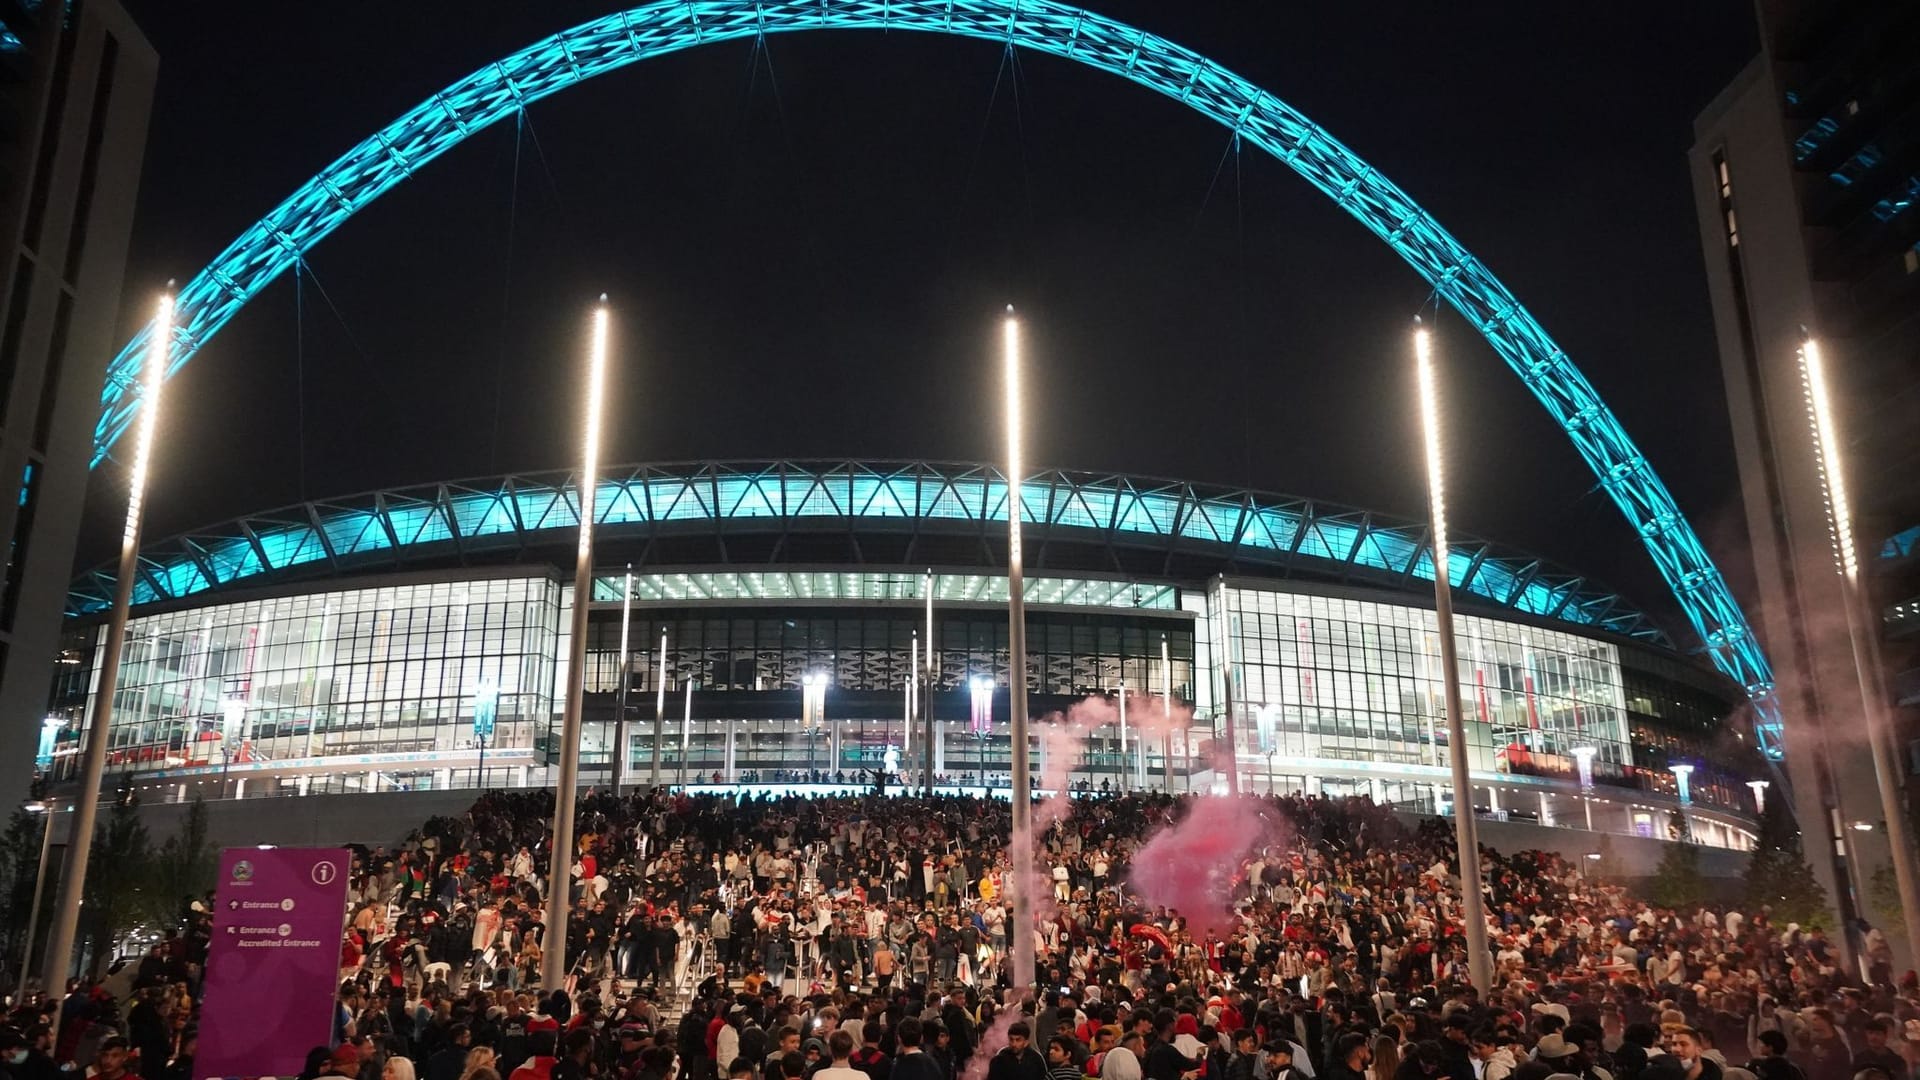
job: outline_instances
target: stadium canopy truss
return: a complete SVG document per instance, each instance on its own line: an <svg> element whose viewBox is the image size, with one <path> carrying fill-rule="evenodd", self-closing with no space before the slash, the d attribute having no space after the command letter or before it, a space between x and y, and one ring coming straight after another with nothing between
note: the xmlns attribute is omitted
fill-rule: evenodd
<svg viewBox="0 0 1920 1080"><path fill-rule="evenodd" d="M1111 73L1186 104L1292 168L1390 246L1487 340L1555 419L1644 543L1716 666L1744 687L1756 707L1756 728L1767 753L1780 755L1779 715L1769 665L1726 582L1658 476L1587 379L1505 285L1392 182L1293 107L1201 55L1131 26L1052 0L666 0L621 11L572 27L480 69L425 101L336 160L238 238L180 291L168 365L176 372L245 304L350 216L462 140L549 95L631 63L697 46L787 32L827 30L919 31L975 38L1063 58ZM149 334L144 329L114 358L95 435L95 466L124 433L137 406L137 375Z"/></svg>
<svg viewBox="0 0 1920 1080"><path fill-rule="evenodd" d="M317 575L362 573L436 559L511 559L572 543L578 515L577 476L553 472L381 491L281 508L151 544L143 549L133 599L140 604L183 600L208 591ZM1050 543L1103 545L1112 570L1125 568L1119 549L1151 550L1158 568L1179 552L1216 557L1222 566L1252 573L1277 571L1423 592L1434 572L1427 526L1294 497L1147 478L1046 470L1026 478L1019 499L1036 566L1046 566ZM1004 474L991 464L921 462L785 461L635 466L604 472L596 497L596 535L608 545L693 533L829 527L1002 538L1009 497ZM1671 647L1656 625L1622 598L1538 558L1456 537L1449 550L1449 576L1455 588L1480 604ZM114 593L113 567L105 565L76 581L69 597L70 615L106 611Z"/></svg>

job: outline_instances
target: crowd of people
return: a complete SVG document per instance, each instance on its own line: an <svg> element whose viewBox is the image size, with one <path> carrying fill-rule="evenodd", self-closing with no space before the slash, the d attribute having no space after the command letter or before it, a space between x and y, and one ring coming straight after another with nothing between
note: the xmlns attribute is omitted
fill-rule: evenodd
<svg viewBox="0 0 1920 1080"><path fill-rule="evenodd" d="M434 818L399 846L355 851L334 1044L313 1049L306 1075L391 1080L813 1080L1685 1080L1920 1080L1920 985L1879 965L1864 981L1822 929L1776 924L1767 910L1661 909L1546 852L1481 853L1494 982L1485 996L1472 989L1450 825L1434 818L1413 826L1364 798L1250 797L1221 801L1135 793L1052 800L1036 811L1035 867L1009 866L1010 805L1002 800L898 795L753 798L658 792L582 795L576 835L553 844L551 791L486 792L459 818ZM119 1022L112 996L86 985L42 1010L62 1009L61 1046L51 1045L44 1010L0 1033L0 1079L41 1076L67 1060L106 1078L190 1076L198 970L191 933L160 946L134 995L166 1024ZM1014 891L1030 890L1035 982L1014 991ZM563 935L549 934L541 912L556 846L571 909ZM565 984L539 985L546 950L564 949ZM1202 801L1248 825L1196 831Z"/></svg>

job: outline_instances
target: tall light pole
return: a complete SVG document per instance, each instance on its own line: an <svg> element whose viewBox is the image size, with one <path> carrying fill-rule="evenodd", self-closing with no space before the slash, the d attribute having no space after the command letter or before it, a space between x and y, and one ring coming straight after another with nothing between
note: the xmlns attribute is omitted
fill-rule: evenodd
<svg viewBox="0 0 1920 1080"><path fill-rule="evenodd" d="M1006 483L1009 526L1008 567L1009 591L1009 696L1012 839L1010 856L1017 884L1013 890L1013 984L1017 994L1027 994L1033 985L1035 966L1032 912L1033 902L1028 885L1033 876L1034 849L1031 831L1031 808L1021 511L1023 477L1019 323L1010 304L1003 323L1007 449Z"/></svg>
<svg viewBox="0 0 1920 1080"><path fill-rule="evenodd" d="M1829 527L1861 701L1864 712L1889 849L1910 957L1920 956L1920 874L1901 789L1902 777L1894 746L1894 730L1889 713L1877 631L1880 619L1870 605L1861 581L1839 433L1817 341L1809 335L1800 350L1803 385L1816 454L1817 470L1825 497Z"/></svg>
<svg viewBox="0 0 1920 1080"><path fill-rule="evenodd" d="M659 788L661 781L662 751L661 743L664 727L664 713L667 684L666 664L667 660L668 632L663 625L661 633L658 662L655 674L655 681L657 685L656 715L652 741L650 787Z"/></svg>
<svg viewBox="0 0 1920 1080"><path fill-rule="evenodd" d="M550 992L561 987L566 973L567 919L571 905L569 884L577 795L589 614L592 589L592 550L604 375L608 350L609 312L604 294L593 317L583 423L581 472L577 483L579 508L578 535L568 674L549 857L547 913L543 940L549 945L542 958L542 987Z"/></svg>
<svg viewBox="0 0 1920 1080"><path fill-rule="evenodd" d="M231 797L229 784L231 759L234 740L244 729L247 706L244 699L228 698L222 702L223 725L221 735L221 743L223 754L223 764L221 780L223 798Z"/></svg>
<svg viewBox="0 0 1920 1080"><path fill-rule="evenodd" d="M13 993L13 1004L17 1007L24 1003L29 971L49 861L51 835L54 822L55 802L50 798L37 804L40 810L34 811L32 804L28 808L30 812L40 812L46 815L32 901L30 906L22 953L21 969ZM43 991L46 986L46 978L43 970Z"/></svg>
<svg viewBox="0 0 1920 1080"><path fill-rule="evenodd" d="M802 725L809 750L809 771L813 766L813 753L817 740L817 732L825 720L824 700L828 679L824 673L811 671L802 675L803 700Z"/></svg>
<svg viewBox="0 0 1920 1080"><path fill-rule="evenodd" d="M1161 644L1161 661L1163 692L1163 715L1165 726L1163 733L1163 792L1170 795L1172 791L1172 751L1173 695L1169 645L1167 635L1163 633ZM1143 781L1144 787L1144 749L1142 749Z"/></svg>
<svg viewBox="0 0 1920 1080"><path fill-rule="evenodd" d="M680 756L679 783L683 789L687 786L689 778L691 745L691 711L694 680L690 678L686 683L685 687Z"/></svg>
<svg viewBox="0 0 1920 1080"><path fill-rule="evenodd" d="M935 720L932 707L934 693L938 676L935 655L934 618L933 599L935 576L929 567L925 572L923 581L925 598L926 662L924 687L919 703L922 711L924 766L923 770L924 794L930 798L934 793L935 779Z"/></svg>
<svg viewBox="0 0 1920 1080"><path fill-rule="evenodd" d="M1227 790L1229 795L1239 795L1239 788L1234 716L1234 683L1238 669L1233 661L1233 652L1235 631L1233 614L1229 613L1227 620L1228 640L1224 643L1223 672L1224 721L1227 767ZM1191 759L1192 749L1189 744L1188 753Z"/></svg>
<svg viewBox="0 0 1920 1080"><path fill-rule="evenodd" d="M1435 373L1432 364L1430 333L1421 325L1415 331L1420 409L1424 438L1432 538L1436 616L1449 735L1456 839L1471 982L1483 997L1491 990L1493 974L1487 935L1462 703L1450 591L1448 545L1446 528L1444 471Z"/></svg>
<svg viewBox="0 0 1920 1080"><path fill-rule="evenodd" d="M161 297L143 360L138 425L113 608L108 625L92 719L86 731L81 773L81 790L75 801L66 860L43 972L43 986L63 985L69 971L86 880L88 864L135 578L138 574L138 551L144 520L144 506L163 387L174 339L174 299L170 292Z"/></svg>
<svg viewBox="0 0 1920 1080"><path fill-rule="evenodd" d="M1118 790L1124 795L1128 790L1128 775L1129 764L1127 760L1127 692L1124 677L1118 684L1119 761Z"/></svg>
<svg viewBox="0 0 1920 1080"><path fill-rule="evenodd" d="M910 659L910 671L905 688L905 700L901 754L903 760L910 761L912 742L912 731L917 719L917 698L920 675L919 639L917 629L912 636Z"/></svg>
<svg viewBox="0 0 1920 1080"><path fill-rule="evenodd" d="M977 761L980 772L980 782L983 792L991 789L986 773L986 746L990 737L992 718L992 700L995 688L992 678L977 674L969 680L971 710L969 726L969 732L976 741Z"/></svg>
<svg viewBox="0 0 1920 1080"><path fill-rule="evenodd" d="M616 702L617 711L612 774L612 790L616 799L623 794L623 784L630 751L628 740L629 640L632 591L632 565L628 562L623 582L621 625L619 643L619 683Z"/></svg>

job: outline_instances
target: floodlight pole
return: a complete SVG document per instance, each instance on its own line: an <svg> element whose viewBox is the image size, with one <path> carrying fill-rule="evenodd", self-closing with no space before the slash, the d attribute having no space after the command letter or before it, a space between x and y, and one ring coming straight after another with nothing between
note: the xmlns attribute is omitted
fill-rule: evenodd
<svg viewBox="0 0 1920 1080"><path fill-rule="evenodd" d="M1034 981L1033 900L1029 884L1033 877L1034 843L1031 833L1031 807L1021 513L1023 470L1021 447L1020 325L1009 305L1003 325L1007 438L1007 506L1009 525L1008 568L1009 598L1009 687L1012 842L1010 858L1014 873L1012 924L1013 987L1017 995L1027 995Z"/></svg>
<svg viewBox="0 0 1920 1080"><path fill-rule="evenodd" d="M1821 349L1810 335L1799 349L1803 382L1841 588L1844 611L1865 720L1910 962L1920 954L1920 874L1901 789L1901 769L1895 753L1895 730L1887 709L1887 694L1877 633L1880 619L1869 603L1861 581L1846 484L1841 441L1823 371Z"/></svg>
<svg viewBox="0 0 1920 1080"><path fill-rule="evenodd" d="M919 702L922 711L924 742L924 766L923 770L924 794L930 798L934 793L935 781L935 719L932 706L937 676L935 648L933 597L935 578L930 567L924 574L926 646L926 661L924 689Z"/></svg>
<svg viewBox="0 0 1920 1080"><path fill-rule="evenodd" d="M681 735L679 785L683 789L687 786L690 768L692 699L695 681L689 677L685 686L683 721Z"/></svg>
<svg viewBox="0 0 1920 1080"><path fill-rule="evenodd" d="M1172 794L1172 779L1173 773L1172 756L1173 692L1169 647L1167 635L1163 633L1161 644L1161 663L1164 701L1163 708L1165 726L1163 730L1163 793ZM1144 773L1144 748L1142 754Z"/></svg>
<svg viewBox="0 0 1920 1080"><path fill-rule="evenodd" d="M30 905L22 953L22 964L13 995L13 1004L17 1008L24 1004L34 943L47 874L56 804L51 797L42 801L45 821L32 901ZM43 969L43 994L46 988L46 975Z"/></svg>
<svg viewBox="0 0 1920 1080"><path fill-rule="evenodd" d="M92 719L86 731L81 773L81 790L75 801L62 882L43 968L43 987L63 986L69 972L85 887L96 816L135 579L139 575L138 554L144 519L145 499L163 386L174 341L174 299L170 292L162 296L148 339L142 370L138 429L112 611L108 625ZM60 1013L56 1010L53 1021L57 1035Z"/></svg>
<svg viewBox="0 0 1920 1080"><path fill-rule="evenodd" d="M577 483L579 508L575 583L571 620L570 654L549 856L546 921L543 940L547 946L542 958L542 988L549 992L562 988L566 972L567 919L570 911L570 870L573 851L589 616L592 587L592 551L600 435L600 419L609 330L609 312L604 294L593 317L583 428L581 472Z"/></svg>
<svg viewBox="0 0 1920 1080"><path fill-rule="evenodd" d="M630 750L628 741L629 639L632 590L632 564L627 563L623 586L621 625L619 644L619 685L617 691L617 715L615 727L615 752L613 757L612 790L616 799L623 794L623 786Z"/></svg>
<svg viewBox="0 0 1920 1080"><path fill-rule="evenodd" d="M662 755L661 741L664 728L664 714L667 679L666 671L668 638L667 629L662 627L658 662L655 674L657 692L655 721L652 741L650 786L657 789L661 783Z"/></svg>
<svg viewBox="0 0 1920 1080"><path fill-rule="evenodd" d="M1416 325L1415 338L1420 407L1426 455L1436 616L1449 735L1457 854L1460 864L1461 894L1471 982L1483 997L1490 992L1493 976L1481 882L1480 868L1451 601L1445 511L1444 471L1441 450L1437 399L1429 331Z"/></svg>

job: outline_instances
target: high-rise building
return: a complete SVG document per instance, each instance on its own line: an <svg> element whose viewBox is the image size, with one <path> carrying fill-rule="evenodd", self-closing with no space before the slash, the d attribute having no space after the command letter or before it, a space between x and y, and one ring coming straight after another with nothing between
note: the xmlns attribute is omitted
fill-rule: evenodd
<svg viewBox="0 0 1920 1080"><path fill-rule="evenodd" d="M1893 706L1892 739L1903 784L1913 788L1920 665L1920 207L1920 6L1866 1L1759 0L1762 53L1696 120L1691 167L1756 578L1759 627L1775 666L1786 725L1786 762L1809 855L1846 915L1859 915L1895 934L1900 921L1890 898L1889 852L1854 649L1842 608L1841 583L1798 353L1807 334L1818 339L1836 414L1872 626L1882 660L1874 692Z"/></svg>
<svg viewBox="0 0 1920 1080"><path fill-rule="evenodd" d="M87 482L91 437L107 362L116 346L124 268L158 65L154 49L115 0L0 0L0 242L5 245L0 265L0 535L6 546L5 570L0 573L0 806L12 806L25 790L43 725L48 674L56 661L66 591Z"/></svg>

